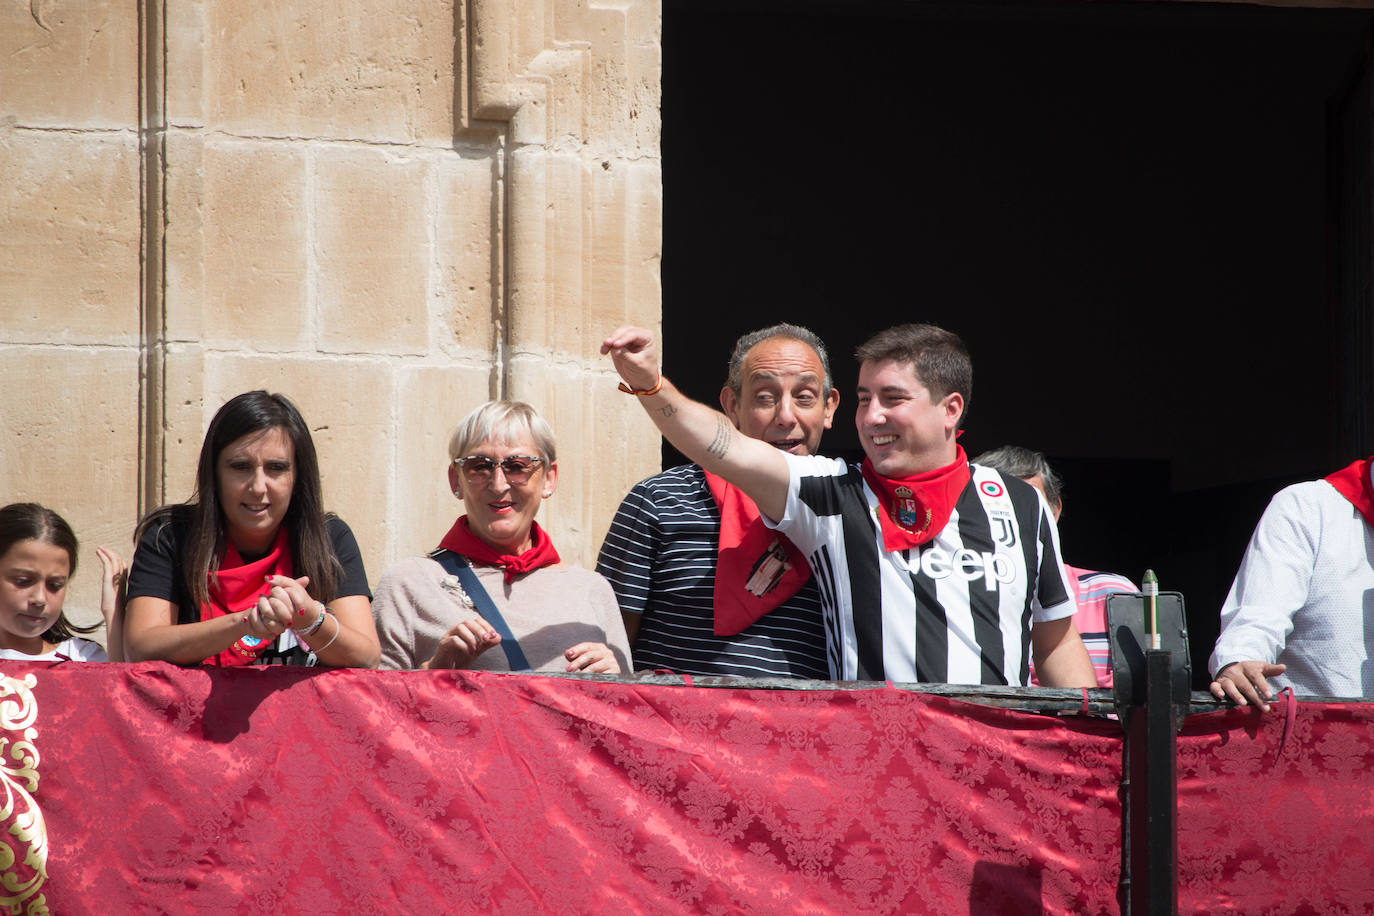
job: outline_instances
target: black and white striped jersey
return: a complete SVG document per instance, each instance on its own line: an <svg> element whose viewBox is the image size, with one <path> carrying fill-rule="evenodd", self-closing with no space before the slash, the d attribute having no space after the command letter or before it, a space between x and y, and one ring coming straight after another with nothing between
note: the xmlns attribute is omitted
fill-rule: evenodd
<svg viewBox="0 0 1374 916"><path fill-rule="evenodd" d="M825 679L827 672L820 600L814 578L795 595L737 635L720 637L714 634L714 590L720 514L699 466L687 465L662 472L638 483L621 503L603 543L596 568L611 584L623 612L642 615L632 650L635 669L664 669L695 676L795 677Z"/></svg>
<svg viewBox="0 0 1374 916"><path fill-rule="evenodd" d="M1028 685L1031 623L1072 616L1075 607L1060 555L1055 524L1039 492L1022 481L976 465L945 528L933 540L914 549L886 552L877 518L879 501L863 480L859 468L837 459L787 456L791 476L785 516L777 526L807 555L824 604L828 660L832 676L838 679Z"/></svg>

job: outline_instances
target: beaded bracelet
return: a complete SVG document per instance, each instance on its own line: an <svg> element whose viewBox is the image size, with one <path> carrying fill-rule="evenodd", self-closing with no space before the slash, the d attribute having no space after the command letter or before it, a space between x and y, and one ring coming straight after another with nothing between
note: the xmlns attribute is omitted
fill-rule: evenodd
<svg viewBox="0 0 1374 916"><path fill-rule="evenodd" d="M317 601L317 616L314 621L307 625L299 628L293 627L292 630L298 637L307 637L319 630L323 623L327 609L323 602Z"/></svg>

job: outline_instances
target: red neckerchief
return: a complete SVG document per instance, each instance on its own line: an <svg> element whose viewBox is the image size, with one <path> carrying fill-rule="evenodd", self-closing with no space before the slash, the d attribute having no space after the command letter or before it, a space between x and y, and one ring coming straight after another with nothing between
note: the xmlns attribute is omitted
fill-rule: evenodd
<svg viewBox="0 0 1374 916"><path fill-rule="evenodd" d="M755 503L740 490L717 475L703 471L709 490L720 512L720 528L714 588L714 632L718 637L737 634L796 594L810 577L809 565L801 551L784 536L766 526Z"/></svg>
<svg viewBox="0 0 1374 916"><path fill-rule="evenodd" d="M251 563L244 563L239 552L232 543L227 544L218 571L208 574L208 600L201 608L200 620L207 620L252 608L259 597L267 594L271 587L266 578L273 575L292 576L292 557L285 525L279 529L271 549L265 556ZM202 661L203 666L227 667L249 665L256 661L259 655L270 648L275 638L261 639L246 633L227 649Z"/></svg>
<svg viewBox="0 0 1374 916"><path fill-rule="evenodd" d="M1344 468L1329 475L1325 478L1339 493L1351 502L1369 524L1374 525L1374 485L1371 481L1371 458L1364 458L1356 461Z"/></svg>
<svg viewBox="0 0 1374 916"><path fill-rule="evenodd" d="M881 510L878 514L886 551L896 551L916 547L934 539L947 523L959 496L972 477L966 455L962 447L956 444L956 458L953 463L932 471L904 478L891 478L879 475L867 457L861 465L861 474L878 498Z"/></svg>
<svg viewBox="0 0 1374 916"><path fill-rule="evenodd" d="M472 533L465 514L459 518L440 542L440 547L465 556L474 561L503 568L505 580L508 584L516 575L530 572L541 567L557 564L560 558L549 537L536 522L531 522L531 548L517 555L501 554Z"/></svg>

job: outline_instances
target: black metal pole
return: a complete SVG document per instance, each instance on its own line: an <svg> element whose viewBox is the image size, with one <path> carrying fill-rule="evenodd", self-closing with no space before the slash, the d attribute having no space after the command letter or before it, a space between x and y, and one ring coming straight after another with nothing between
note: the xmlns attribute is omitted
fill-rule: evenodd
<svg viewBox="0 0 1374 916"><path fill-rule="evenodd" d="M1147 912L1152 916L1174 916L1177 912L1177 789L1176 766L1176 721L1172 688L1171 651L1154 649L1146 651L1147 684L1145 718L1145 740L1146 828L1148 865L1146 879L1149 901Z"/></svg>
<svg viewBox="0 0 1374 916"><path fill-rule="evenodd" d="M1122 828L1121 873L1118 885L1118 899L1122 916L1132 916L1137 906L1137 891L1132 879L1133 874L1146 868L1148 858L1142 858L1138 864L1136 859L1143 844L1137 834L1139 829L1132 819L1133 812L1144 808L1138 775L1135 770L1143 741L1139 724L1140 716L1135 708L1125 708L1120 716L1124 728L1122 762L1122 776L1119 791L1122 815Z"/></svg>

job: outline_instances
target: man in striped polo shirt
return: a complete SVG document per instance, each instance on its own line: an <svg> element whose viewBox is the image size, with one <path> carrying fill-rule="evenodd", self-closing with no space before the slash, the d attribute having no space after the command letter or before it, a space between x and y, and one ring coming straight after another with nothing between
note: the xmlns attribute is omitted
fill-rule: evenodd
<svg viewBox="0 0 1374 916"><path fill-rule="evenodd" d="M1140 591L1133 582L1121 575L1079 568L1064 564L1072 588L1077 609L1073 620L1090 658L1099 687L1111 687L1113 683L1106 612L1106 599L1113 594L1131 594ZM975 463L1021 479L1035 487L1044 497L1057 523L1062 513L1062 480L1049 464L1043 453L1018 446L1004 446L984 453L973 459ZM1032 683L1039 683L1033 670Z"/></svg>
<svg viewBox="0 0 1374 916"><path fill-rule="evenodd" d="M626 391L637 395L661 432L686 455L738 486L755 501L761 513L805 553L818 585L825 614L828 663L832 676L843 679L1027 685L1032 655L1043 685L1061 687L1096 686L1092 666L1071 620L1075 608L1059 554L1056 528L1042 496L1030 485L991 469L970 465L956 441L971 386L971 363L959 337L932 325L903 325L877 334L856 351L860 364L855 423L867 458L860 466L813 456L787 455L739 433L725 416L686 398L661 376L654 337L642 328L622 327L603 340L602 351L611 355Z"/></svg>
<svg viewBox="0 0 1374 916"><path fill-rule="evenodd" d="M661 472L638 483L621 503L602 546L596 569L611 582L622 609L636 669L664 669L695 676L723 676L825 678L827 673L820 597L803 558L797 554L795 567L776 575L789 559L759 561L759 556L783 538L764 527L751 500L721 479L710 480L698 464L690 464ZM779 323L741 336L733 349L719 401L738 431L790 455L816 455L823 431L830 427L838 401L823 343L808 328ZM738 531L741 515L758 528L758 548L750 553ZM722 513L728 520L722 546Z"/></svg>

